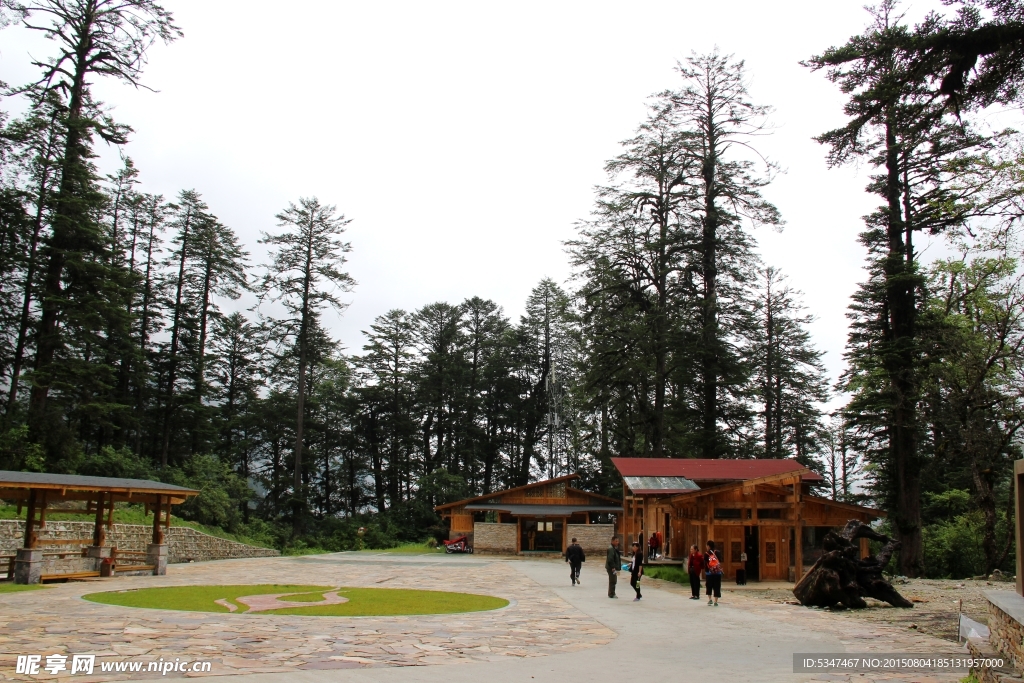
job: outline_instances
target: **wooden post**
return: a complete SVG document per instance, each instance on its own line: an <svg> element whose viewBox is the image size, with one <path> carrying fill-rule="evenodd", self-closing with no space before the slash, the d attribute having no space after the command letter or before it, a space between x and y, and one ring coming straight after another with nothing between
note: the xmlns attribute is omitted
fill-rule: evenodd
<svg viewBox="0 0 1024 683"><path fill-rule="evenodd" d="M35 515L37 496L37 489L29 489L29 494L27 504L27 510L25 531L23 547L27 549L34 549L36 546L37 536L34 530Z"/></svg>
<svg viewBox="0 0 1024 683"><path fill-rule="evenodd" d="M801 483L801 477L797 476L794 481L793 486L794 533L794 547L795 559L794 563L795 569L794 573L795 579L795 583L798 583L802 577L803 566L802 545L803 538L802 531L803 526L800 509Z"/></svg>
<svg viewBox="0 0 1024 683"><path fill-rule="evenodd" d="M162 504L162 496L158 495L156 501L154 508L154 518L152 544L163 544L163 534L161 528L161 515L163 511Z"/></svg>
<svg viewBox="0 0 1024 683"><path fill-rule="evenodd" d="M105 494L101 490L97 495L96 509L93 540L96 547L105 546L105 531L103 528L103 520L105 505Z"/></svg>
<svg viewBox="0 0 1024 683"><path fill-rule="evenodd" d="M1016 555L1016 590L1018 594L1024 596L1024 535L1022 531L1021 515L1024 510L1024 459L1014 461L1015 519Z"/></svg>
<svg viewBox="0 0 1024 683"><path fill-rule="evenodd" d="M707 536L706 541L713 541L715 540L714 535L714 500L713 496L708 496L707 509ZM706 549L706 542L704 547L698 549L703 553ZM719 550L716 543L716 550Z"/></svg>
<svg viewBox="0 0 1024 683"><path fill-rule="evenodd" d="M39 507L40 511L38 528L43 529L46 525L46 520L47 494L46 490L40 490L40 496Z"/></svg>

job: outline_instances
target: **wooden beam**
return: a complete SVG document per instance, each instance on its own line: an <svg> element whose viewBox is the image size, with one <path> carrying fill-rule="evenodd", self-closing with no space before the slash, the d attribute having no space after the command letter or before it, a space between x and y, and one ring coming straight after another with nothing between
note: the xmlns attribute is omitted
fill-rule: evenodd
<svg viewBox="0 0 1024 683"><path fill-rule="evenodd" d="M1015 523L1016 581L1016 592L1024 597L1024 535L1022 531L1024 524L1021 520L1021 516L1024 511L1024 458L1014 461L1014 487Z"/></svg>
<svg viewBox="0 0 1024 683"><path fill-rule="evenodd" d="M94 524L94 546L105 546L105 531L103 528L103 517L105 506L105 497L103 492L97 493L97 499Z"/></svg>
<svg viewBox="0 0 1024 683"><path fill-rule="evenodd" d="M803 558L802 554L803 534L803 525L801 517L801 497L802 493L801 480L798 476L793 484L793 519L795 520L794 531L795 572L794 572L796 584L801 580L803 572Z"/></svg>
<svg viewBox="0 0 1024 683"><path fill-rule="evenodd" d="M39 526L40 529L45 528L46 522L46 505L47 491L42 489L39 493L40 497L38 504L40 509Z"/></svg>
<svg viewBox="0 0 1024 683"><path fill-rule="evenodd" d="M162 497L158 497L155 504L154 513L152 544L163 544L163 535L161 529L161 515L163 514Z"/></svg>
<svg viewBox="0 0 1024 683"><path fill-rule="evenodd" d="M115 508L115 504L114 500L110 500L109 505L107 516L106 527L108 531L112 529L114 513Z"/></svg>
<svg viewBox="0 0 1024 683"><path fill-rule="evenodd" d="M761 502L753 503L749 501L745 501L739 502L731 501L729 502L717 502L715 506L719 509L751 509L755 504L757 509L787 509L791 507L792 502Z"/></svg>
<svg viewBox="0 0 1024 683"><path fill-rule="evenodd" d="M691 499L712 496L725 491L731 491L736 489L755 491L757 486L779 482L789 482L795 478L798 482L802 480L802 475L811 471L806 468L802 468L788 472L754 478L693 491L689 491L672 496L670 500L673 504Z"/></svg>
<svg viewBox="0 0 1024 683"><path fill-rule="evenodd" d="M37 535L33 528L35 522L36 496L36 489L30 489L28 499L25 531L23 548L31 549L36 547Z"/></svg>

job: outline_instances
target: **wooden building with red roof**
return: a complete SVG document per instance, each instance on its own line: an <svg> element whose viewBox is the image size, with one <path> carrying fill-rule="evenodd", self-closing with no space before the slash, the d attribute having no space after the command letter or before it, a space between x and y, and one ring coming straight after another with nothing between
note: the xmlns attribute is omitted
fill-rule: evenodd
<svg viewBox="0 0 1024 683"><path fill-rule="evenodd" d="M815 495L815 488L825 482L821 476L792 459L741 459L611 458L623 480L623 512L618 526L628 544L638 539L647 554L647 541L653 533L661 534L663 555L683 559L693 543L703 550L708 540L714 540L728 580L734 580L741 569L748 580L798 580L821 552L821 539L830 528L845 525L850 518L869 523L885 515L879 510L835 501ZM862 541L862 553L868 553L866 539Z"/></svg>
<svg viewBox="0 0 1024 683"><path fill-rule="evenodd" d="M503 554L542 553L563 553L572 538L576 537L586 553L603 552L615 531L615 518L623 511L620 500L583 491L571 486L580 476L573 474L437 506L435 510L448 523L450 540L465 535L476 552Z"/></svg>

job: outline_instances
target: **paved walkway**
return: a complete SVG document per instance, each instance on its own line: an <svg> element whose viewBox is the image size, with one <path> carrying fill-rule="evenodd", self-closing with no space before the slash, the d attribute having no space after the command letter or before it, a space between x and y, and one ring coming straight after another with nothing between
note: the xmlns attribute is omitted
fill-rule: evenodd
<svg viewBox="0 0 1024 683"><path fill-rule="evenodd" d="M242 683L302 683L306 681L492 683L515 681L603 680L624 675L659 678L696 675L731 681L958 681L958 674L813 675L792 673L793 652L957 653L956 645L905 629L850 620L796 606L768 603L741 591L728 592L718 609L687 599L689 588L650 580L641 603L631 602L629 586L620 580L620 600L608 600L600 562L584 564L583 586L570 587L564 562L439 555L411 556L343 553L299 558L270 558L173 565L167 577L129 577L97 582L65 584L43 591L0 595L0 680L44 680L14 674L16 654L95 653L105 658L212 660L214 673ZM485 593L511 599L510 607L490 612L437 616L344 618L175 612L106 606L81 600L80 595L99 590L213 583L280 583L423 588ZM165 680L173 675L154 678L149 674L66 677L70 681Z"/></svg>

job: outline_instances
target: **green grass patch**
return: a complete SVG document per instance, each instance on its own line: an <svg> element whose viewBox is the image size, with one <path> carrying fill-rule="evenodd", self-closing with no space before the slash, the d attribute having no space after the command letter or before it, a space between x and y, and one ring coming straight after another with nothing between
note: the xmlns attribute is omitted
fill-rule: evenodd
<svg viewBox="0 0 1024 683"><path fill-rule="evenodd" d="M9 582L2 582L0 585L0 594L5 593L12 593L35 590L47 588L48 587L39 584L31 585L16 584Z"/></svg>
<svg viewBox="0 0 1024 683"><path fill-rule="evenodd" d="M684 571L681 567L673 566L649 566L644 569L645 576L658 579L689 585L689 577L688 572Z"/></svg>
<svg viewBox="0 0 1024 683"><path fill-rule="evenodd" d="M348 598L349 602L337 605L329 605L273 610L269 614L317 616L377 616L443 614L493 610L509 605L507 600L491 596L461 593L404 589L366 588L343 588L338 594Z"/></svg>
<svg viewBox="0 0 1024 683"><path fill-rule="evenodd" d="M307 607L293 607L267 611L259 614L314 616L377 616L443 614L499 609L509 604L507 600L491 596L451 592L380 588L342 588L339 592L349 602L333 605L315 605L324 600L323 593L334 589L328 586L263 584L166 587L94 593L83 596L86 600L103 604L143 608L226 613L231 610L213 601L224 598L239 607L238 612L245 612L247 607L238 602L238 598L251 595L281 593L297 593L281 598L286 601L314 603Z"/></svg>
<svg viewBox="0 0 1024 683"><path fill-rule="evenodd" d="M332 589L324 586L304 585L259 584L261 585L226 585L165 587L94 593L82 596L87 600L98 603L131 607L189 611L220 612L226 613L231 610L214 602L219 599L226 599L237 605L239 612L247 611L247 607L237 602L236 597L259 594L319 591L322 599L322 591Z"/></svg>
<svg viewBox="0 0 1024 683"><path fill-rule="evenodd" d="M373 553L378 554L382 553L387 554L422 554L437 553L439 549L430 547L424 543L405 543L395 547L384 549L365 549L358 552Z"/></svg>

